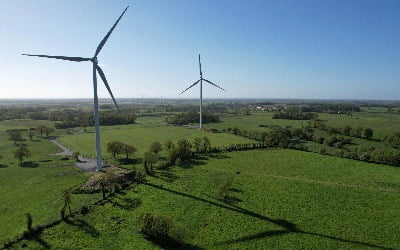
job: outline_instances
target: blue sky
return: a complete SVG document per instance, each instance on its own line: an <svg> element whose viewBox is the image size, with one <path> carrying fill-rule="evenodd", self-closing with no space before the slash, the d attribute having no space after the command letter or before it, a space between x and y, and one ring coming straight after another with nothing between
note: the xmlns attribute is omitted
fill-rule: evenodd
<svg viewBox="0 0 400 250"><path fill-rule="evenodd" d="M91 57L98 44L126 6L131 6L99 55L99 61L117 98L138 97L194 98L199 96L199 88L193 88L181 96L177 94L199 78L197 55L201 52L204 77L229 90L225 92L211 86L204 86L204 96L210 98L269 98L400 99L400 0L345 0L341 1L315 0L281 0L277 1L257 0L181 0L171 1L140 0L134 1L62 0L0 0L0 98L79 98L92 97L91 63L85 62L80 63L20 56L24 53ZM108 97L106 89L100 84L99 97Z"/></svg>

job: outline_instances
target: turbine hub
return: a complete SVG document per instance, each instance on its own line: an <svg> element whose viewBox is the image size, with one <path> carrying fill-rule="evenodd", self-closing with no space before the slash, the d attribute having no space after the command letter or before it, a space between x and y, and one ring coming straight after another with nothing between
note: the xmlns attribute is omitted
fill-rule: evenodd
<svg viewBox="0 0 400 250"><path fill-rule="evenodd" d="M98 64L98 60L97 57L93 57L92 60L93 63Z"/></svg>

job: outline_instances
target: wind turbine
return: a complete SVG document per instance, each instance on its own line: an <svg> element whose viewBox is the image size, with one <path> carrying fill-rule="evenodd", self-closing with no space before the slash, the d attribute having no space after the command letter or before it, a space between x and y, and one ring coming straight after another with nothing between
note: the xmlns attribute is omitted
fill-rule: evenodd
<svg viewBox="0 0 400 250"><path fill-rule="evenodd" d="M201 64L200 53L199 56L199 63L200 75L200 79L195 82L186 89L179 94L180 95L182 94L191 88L199 83L200 83L200 120L199 124L200 130L202 127L202 85L203 81L204 81L216 87L225 91L227 91L226 90L210 81L204 78L203 77L202 73Z"/></svg>
<svg viewBox="0 0 400 250"><path fill-rule="evenodd" d="M102 170L103 163L102 161L100 140L99 117L98 105L97 84L97 77L96 73L98 72L106 87L114 103L119 111L119 107L113 95L110 87L108 83L105 75L103 71L98 64L98 60L97 57L110 36L113 31L129 7L128 5L111 28L105 36L98 45L93 57L90 58L86 57L80 57L58 56L41 55L25 54L21 55L40 57L51 58L70 61L77 62L90 61L93 65L93 77L94 99L94 108L95 130L96 152L96 157L97 161L96 170L98 171Z"/></svg>

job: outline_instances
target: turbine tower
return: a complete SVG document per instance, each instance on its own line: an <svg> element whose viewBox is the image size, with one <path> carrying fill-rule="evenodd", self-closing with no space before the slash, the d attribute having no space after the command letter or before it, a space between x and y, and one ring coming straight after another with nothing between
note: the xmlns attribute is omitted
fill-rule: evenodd
<svg viewBox="0 0 400 250"><path fill-rule="evenodd" d="M97 158L96 170L98 171L102 170L103 165L101 153L100 135L99 122L98 99L97 90L97 73L99 74L107 89L114 103L119 111L119 107L113 95L110 87L108 83L105 75L103 71L98 64L98 60L97 57L110 36L113 31L129 7L128 5L111 28L105 36L98 45L93 57L89 58L90 57L80 57L58 56L41 55L25 54L21 55L40 57L51 58L70 61L77 62L89 61L92 62L93 68L93 78L94 100L94 110L95 130L96 152L96 160Z"/></svg>
<svg viewBox="0 0 400 250"><path fill-rule="evenodd" d="M195 82L186 89L179 94L180 95L182 94L191 88L199 83L200 83L200 109L199 115L200 113L200 119L199 124L200 130L202 127L202 101L203 103L202 96L202 85L203 81L204 81L216 87L225 91L227 91L226 90L210 81L204 78L203 77L201 66L201 62L200 55L199 53L199 63L200 75L200 79Z"/></svg>

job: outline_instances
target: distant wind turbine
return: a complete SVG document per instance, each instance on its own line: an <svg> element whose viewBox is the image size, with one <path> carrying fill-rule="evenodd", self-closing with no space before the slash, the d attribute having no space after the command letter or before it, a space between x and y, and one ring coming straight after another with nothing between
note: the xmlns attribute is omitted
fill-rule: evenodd
<svg viewBox="0 0 400 250"><path fill-rule="evenodd" d="M93 77L94 99L94 110L95 128L96 150L96 155L97 161L96 170L98 171L102 170L103 165L101 153L100 135L99 122L98 99L97 90L97 77L96 72L98 72L106 87L114 103L119 111L119 107L113 95L110 87L108 83L105 75L103 71L98 64L98 60L97 57L100 52L118 23L125 13L129 7L128 5L111 28L106 35L101 41L98 46L92 58L82 57L57 56L41 55L23 54L21 55L30 56L41 57L58 59L77 62L91 61L93 65Z"/></svg>
<svg viewBox="0 0 400 250"><path fill-rule="evenodd" d="M199 63L200 75L200 79L195 82L186 89L180 93L180 95L182 94L191 88L199 83L200 83L200 120L199 124L200 130L202 127L202 91L202 82L204 81L216 87L225 91L227 91L226 90L210 81L204 78L203 78L201 66L200 53L199 55Z"/></svg>

